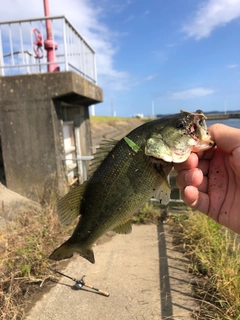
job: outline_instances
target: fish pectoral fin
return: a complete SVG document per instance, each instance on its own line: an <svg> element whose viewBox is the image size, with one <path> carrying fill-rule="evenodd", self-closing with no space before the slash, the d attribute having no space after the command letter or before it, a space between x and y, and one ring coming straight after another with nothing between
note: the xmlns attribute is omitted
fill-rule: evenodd
<svg viewBox="0 0 240 320"><path fill-rule="evenodd" d="M58 201L57 208L57 213L60 221L63 225L67 225L74 221L80 214L80 203L84 193L86 186L86 182L72 189L62 198Z"/></svg>
<svg viewBox="0 0 240 320"><path fill-rule="evenodd" d="M171 188L169 186L164 183L159 187L159 188L155 190L154 197L155 199L159 200L161 204L166 205L168 204L170 200Z"/></svg>
<svg viewBox="0 0 240 320"><path fill-rule="evenodd" d="M70 243L69 241L65 241L61 246L54 250L52 254L49 257L49 259L55 260L60 261L58 260L68 259L72 257L74 253L78 253L81 256L86 259L90 262L94 264L95 262L94 253L92 249L92 248L81 247L81 245L77 243Z"/></svg>
<svg viewBox="0 0 240 320"><path fill-rule="evenodd" d="M169 203L170 199L171 189L170 185L168 181L168 176L172 168L172 163L162 162L158 162L160 163L156 165L155 168L160 175L161 179L160 178L161 184L160 182L158 189L157 187L154 193L154 198L161 201L160 202L160 203L166 205Z"/></svg>
<svg viewBox="0 0 240 320"><path fill-rule="evenodd" d="M132 231L132 225L131 220L129 220L119 225L112 230L119 234L130 234Z"/></svg>

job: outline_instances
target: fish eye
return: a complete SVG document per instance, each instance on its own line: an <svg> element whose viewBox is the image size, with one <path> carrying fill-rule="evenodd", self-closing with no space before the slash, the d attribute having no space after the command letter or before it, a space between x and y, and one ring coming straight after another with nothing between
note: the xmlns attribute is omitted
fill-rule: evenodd
<svg viewBox="0 0 240 320"><path fill-rule="evenodd" d="M177 128L179 128L180 129L184 127L184 121L180 120L178 122L177 120L176 127Z"/></svg>

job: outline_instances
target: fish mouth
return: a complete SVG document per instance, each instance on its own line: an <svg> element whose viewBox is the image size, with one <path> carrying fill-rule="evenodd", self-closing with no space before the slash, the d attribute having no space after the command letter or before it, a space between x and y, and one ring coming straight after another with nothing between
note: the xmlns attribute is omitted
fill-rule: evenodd
<svg viewBox="0 0 240 320"><path fill-rule="evenodd" d="M206 117L201 110L197 110L197 111L193 113L185 111L184 112L181 108L180 112L185 114L185 126L187 134L197 141L200 139L201 139L201 135L202 131L207 131L207 128L205 120L207 119Z"/></svg>
<svg viewBox="0 0 240 320"><path fill-rule="evenodd" d="M214 146L215 142L212 140L207 128L206 121L204 121L208 118L205 116L201 110L196 111L196 113L193 113L193 119L189 126L188 125L187 132L189 136L190 136L197 142L192 151L195 151L206 150Z"/></svg>
<svg viewBox="0 0 240 320"><path fill-rule="evenodd" d="M197 137L197 132L196 128L197 130L197 124L195 123L193 123L189 126L188 130L187 130L189 135L195 140L199 140L198 135Z"/></svg>

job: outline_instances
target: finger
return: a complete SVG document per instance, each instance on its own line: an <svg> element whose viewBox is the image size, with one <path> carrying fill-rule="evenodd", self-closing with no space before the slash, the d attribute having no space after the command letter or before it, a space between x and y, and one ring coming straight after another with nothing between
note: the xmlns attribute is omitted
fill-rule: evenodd
<svg viewBox="0 0 240 320"><path fill-rule="evenodd" d="M207 193L208 191L208 181L209 181L207 177L204 176L203 179L202 183L198 186L198 190L201 192Z"/></svg>
<svg viewBox="0 0 240 320"><path fill-rule="evenodd" d="M175 162L174 167L177 172L179 172L183 170L187 170L192 169L197 167L198 163L198 157L195 153L191 153L187 160L185 162L181 163L176 163Z"/></svg>
<svg viewBox="0 0 240 320"><path fill-rule="evenodd" d="M176 183L177 187L181 190L183 190L186 186L191 185L196 187L200 185L203 181L203 171L197 168L193 168L195 169L188 170L184 170L180 171L176 179Z"/></svg>
<svg viewBox="0 0 240 320"><path fill-rule="evenodd" d="M198 169L200 169L203 173L204 176L208 175L209 169L209 161L207 160L200 160L198 165Z"/></svg>
<svg viewBox="0 0 240 320"><path fill-rule="evenodd" d="M216 148L216 146L210 149L205 151L203 155L202 154L201 158L199 157L200 159L211 160L213 158Z"/></svg>
<svg viewBox="0 0 240 320"><path fill-rule="evenodd" d="M208 214L209 208L209 196L205 193L199 191L196 187L192 186L187 186L182 193L182 198L185 203L190 207L195 210L197 210L203 213Z"/></svg>
<svg viewBox="0 0 240 320"><path fill-rule="evenodd" d="M211 137L215 142L218 148L228 153L232 153L233 150L239 147L240 147L240 129L233 128L222 124L214 124L208 128L209 132L211 135Z"/></svg>
<svg viewBox="0 0 240 320"><path fill-rule="evenodd" d="M239 162L240 156L240 147L238 148L237 148L231 153L233 154L229 156L229 161L231 165L231 166L236 174L238 178L238 182L240 178L240 160Z"/></svg>
<svg viewBox="0 0 240 320"><path fill-rule="evenodd" d="M206 193L208 193L208 179L207 177L203 177L203 180L201 184L197 187L198 189L198 191Z"/></svg>

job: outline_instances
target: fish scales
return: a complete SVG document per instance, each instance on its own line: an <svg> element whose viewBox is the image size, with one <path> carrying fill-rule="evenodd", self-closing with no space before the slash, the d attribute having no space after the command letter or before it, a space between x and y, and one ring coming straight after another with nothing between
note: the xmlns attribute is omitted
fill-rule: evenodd
<svg viewBox="0 0 240 320"><path fill-rule="evenodd" d="M192 150L206 150L214 145L206 129L204 115L200 110L195 113L183 112L179 114L146 123L135 129L117 143L102 162L87 182L67 194L60 202L59 216L69 221L77 214L81 215L77 225L71 237L50 255L50 259L59 260L70 257L76 252L94 264L94 257L92 246L106 231L113 230L120 233L131 233L131 224L129 220L133 214L145 204L162 185L167 185L167 177L173 165L172 161L179 162L186 160ZM79 197L79 207L74 211L71 205L76 203L76 197Z"/></svg>
<svg viewBox="0 0 240 320"><path fill-rule="evenodd" d="M149 200L154 193L155 189L159 188L163 180L158 171L157 166L153 166L152 159L144 154L144 145L145 137L134 132L127 136L141 146L142 143L142 148L136 153L132 151L123 139L113 149L102 163L97 172L90 180L84 195L84 200L81 205L80 210L82 217L76 230L72 237L73 242L84 239L86 247L92 243L108 230L113 229L131 217L134 211L135 212L143 206L145 202ZM169 163L164 167L167 167L166 176L170 171L173 165ZM89 219L90 215L94 219ZM101 228L98 227L101 222ZM82 230L80 234L78 230Z"/></svg>

